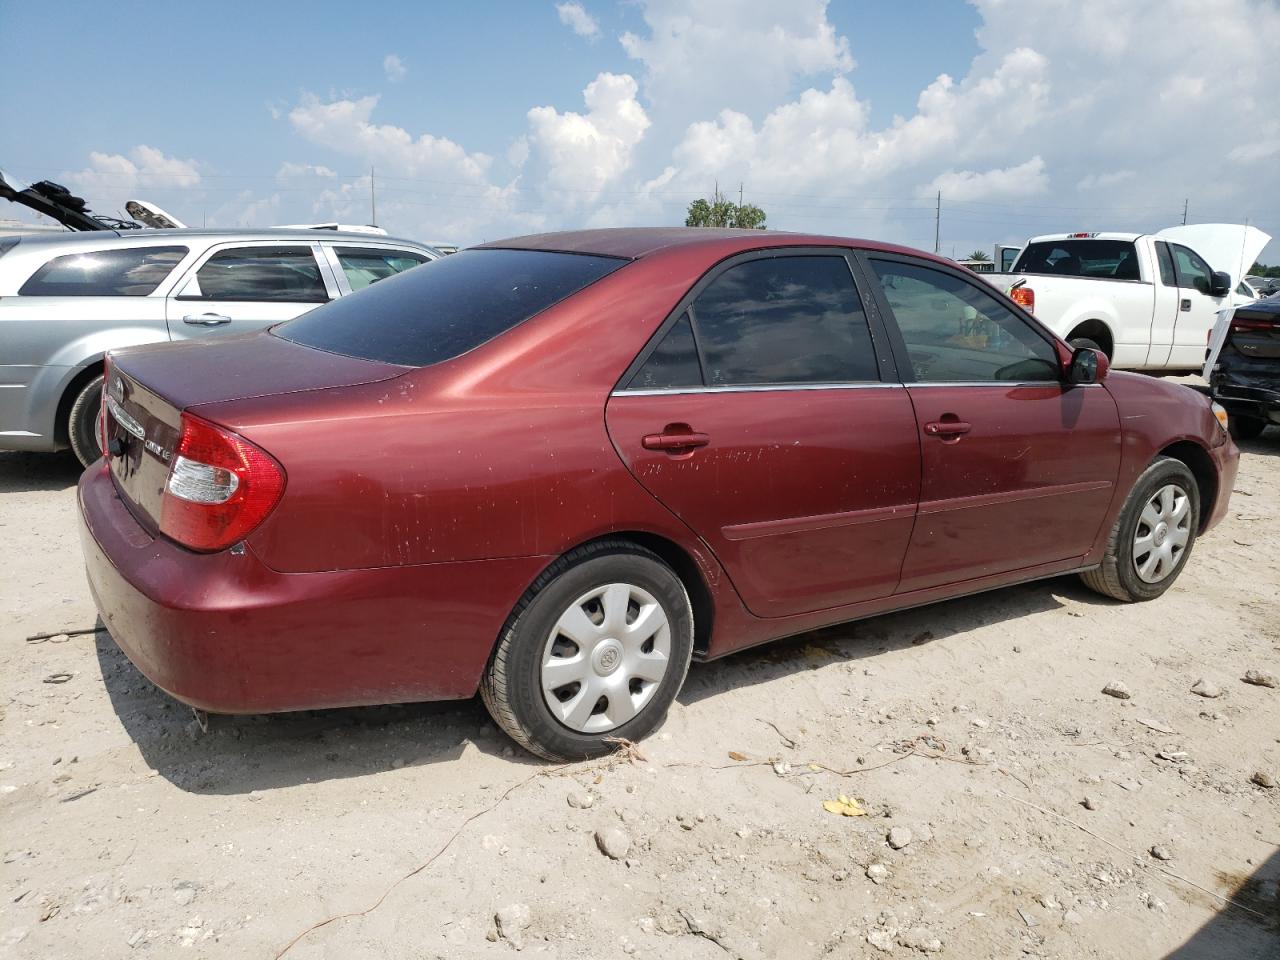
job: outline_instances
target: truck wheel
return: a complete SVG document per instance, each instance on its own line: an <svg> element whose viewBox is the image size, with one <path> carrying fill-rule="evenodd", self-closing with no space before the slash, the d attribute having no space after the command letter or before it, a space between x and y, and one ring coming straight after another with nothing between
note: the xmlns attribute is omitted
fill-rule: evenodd
<svg viewBox="0 0 1280 960"><path fill-rule="evenodd" d="M1077 337L1068 341L1070 346L1076 349L1095 349L1107 353L1103 349L1100 344L1091 339L1084 337Z"/></svg>
<svg viewBox="0 0 1280 960"><path fill-rule="evenodd" d="M1260 418L1231 414L1228 419L1228 430L1233 439L1237 441L1247 441L1255 439L1266 429L1267 421Z"/></svg>
<svg viewBox="0 0 1280 960"><path fill-rule="evenodd" d="M1136 481L1111 532L1101 565L1096 569L1079 574L1084 583L1096 592L1127 602L1151 600L1163 594L1177 578L1192 552L1200 517L1199 491L1194 477L1183 462L1167 457L1158 457Z"/></svg>
<svg viewBox="0 0 1280 960"><path fill-rule="evenodd" d="M99 434L99 419L104 378L101 374L84 385L72 404L67 423L69 440L72 450L82 466L87 467L102 456Z"/></svg>
<svg viewBox="0 0 1280 960"><path fill-rule="evenodd" d="M558 761L586 759L613 751L619 739L638 741L660 725L687 672L693 648L693 617L687 593L679 577L653 553L627 541L604 541L571 551L540 575L508 619L481 684L481 696L493 719L518 743L541 758Z"/></svg>

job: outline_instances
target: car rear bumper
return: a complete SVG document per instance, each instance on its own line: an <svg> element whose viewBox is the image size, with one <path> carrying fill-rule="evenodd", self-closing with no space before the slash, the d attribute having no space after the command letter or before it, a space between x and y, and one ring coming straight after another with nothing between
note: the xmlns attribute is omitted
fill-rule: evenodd
<svg viewBox="0 0 1280 960"><path fill-rule="evenodd" d="M1274 378L1263 385L1215 384L1213 397L1231 413L1240 414L1280 423L1280 379Z"/></svg>
<svg viewBox="0 0 1280 960"><path fill-rule="evenodd" d="M90 587L102 619L119 647L150 680L180 701L214 713L254 713L473 696L493 645L510 610L550 558L537 557L300 574L279 573L266 566L248 549L243 553L194 554L163 538L150 536L120 499L110 475L98 465L85 472L78 486L82 542Z"/></svg>

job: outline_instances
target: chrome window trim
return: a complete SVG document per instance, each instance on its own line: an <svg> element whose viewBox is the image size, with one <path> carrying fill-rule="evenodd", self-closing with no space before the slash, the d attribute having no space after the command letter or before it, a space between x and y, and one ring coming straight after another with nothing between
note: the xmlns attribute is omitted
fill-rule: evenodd
<svg viewBox="0 0 1280 960"><path fill-rule="evenodd" d="M1051 381L970 381L886 383L882 382L817 384L732 385L643 389L616 389L609 395L618 397L757 392L782 392L826 390L894 389L913 388L997 387L1008 388L1057 386L1074 388L1102 387L1102 383L1070 384L1055 380Z"/></svg>
<svg viewBox="0 0 1280 960"><path fill-rule="evenodd" d="M786 384L697 386L643 389L615 389L610 396L650 396L680 394L702 394L725 393L831 390L888 389L902 389L905 385L901 383L867 382L863 383Z"/></svg>
<svg viewBox="0 0 1280 960"><path fill-rule="evenodd" d="M1045 387L1049 386L1068 387L1101 387L1102 383L1072 384L1059 380L1045 380L1041 381L961 381L907 382L902 385L909 388L925 388L944 387L948 388L965 387Z"/></svg>

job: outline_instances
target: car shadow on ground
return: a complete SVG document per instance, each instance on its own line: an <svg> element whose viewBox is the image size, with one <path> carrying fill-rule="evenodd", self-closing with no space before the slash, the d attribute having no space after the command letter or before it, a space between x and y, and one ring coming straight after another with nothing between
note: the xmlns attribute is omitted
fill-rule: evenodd
<svg viewBox="0 0 1280 960"><path fill-rule="evenodd" d="M1242 453L1254 456L1275 457L1280 457L1280 427L1268 427L1260 436L1252 440L1244 441L1238 441L1237 445Z"/></svg>
<svg viewBox="0 0 1280 960"><path fill-rule="evenodd" d="M54 492L74 487L84 470L74 456L67 452L53 454L45 453L5 452L0 454L0 493Z"/></svg>
<svg viewBox="0 0 1280 960"><path fill-rule="evenodd" d="M517 749L493 723L478 699L239 716L219 715L197 718L193 711L154 685L124 656L99 620L95 638L97 657L112 709L148 764L155 772L186 792L213 795L232 795L373 774L388 770L458 760L471 745L477 752L503 758L503 762L535 765L543 762Z"/></svg>
<svg viewBox="0 0 1280 960"><path fill-rule="evenodd" d="M95 653L114 712L150 767L182 790L202 794L240 794L299 784L368 775L397 767L434 764L458 759L468 747L511 763L537 765L543 762L515 747L489 717L479 699L245 716L210 716L204 730L192 711L149 682L120 651L99 620ZM694 664L679 699L685 706L734 688L766 682L842 660L869 659L887 650L940 641L980 626L1060 607L1059 595L1097 603L1111 602L1086 591L1072 578L1023 585L800 635L706 664Z"/></svg>
<svg viewBox="0 0 1280 960"><path fill-rule="evenodd" d="M985 626L1063 608L1062 598L1092 605L1118 604L1086 589L1073 575L1027 583L829 627L765 644L692 669L678 700L686 706L731 689L769 682L797 673L865 659L870 661L890 651L944 641L964 643L963 634Z"/></svg>
<svg viewBox="0 0 1280 960"><path fill-rule="evenodd" d="M1280 851L1276 851L1250 875L1232 876L1220 873L1218 877L1235 905L1214 904L1218 912L1181 946L1166 956L1164 960L1273 960L1280 955Z"/></svg>

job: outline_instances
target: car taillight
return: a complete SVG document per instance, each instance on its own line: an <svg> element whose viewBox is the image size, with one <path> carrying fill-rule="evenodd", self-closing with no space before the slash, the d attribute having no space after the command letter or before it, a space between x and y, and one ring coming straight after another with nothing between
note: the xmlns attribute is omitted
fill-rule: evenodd
<svg viewBox="0 0 1280 960"><path fill-rule="evenodd" d="M1033 289L1025 285L1014 288L1010 292L1010 298L1016 303L1030 313L1034 313L1035 305L1035 294Z"/></svg>
<svg viewBox="0 0 1280 960"><path fill-rule="evenodd" d="M1231 331L1269 331L1280 327L1280 322L1257 318L1237 316L1232 317L1230 325Z"/></svg>
<svg viewBox="0 0 1280 960"><path fill-rule="evenodd" d="M265 451L243 438L190 413L181 414L181 435L175 450L162 501L160 531L193 551L218 551L238 542L256 528L278 503L286 483L283 468Z"/></svg>

